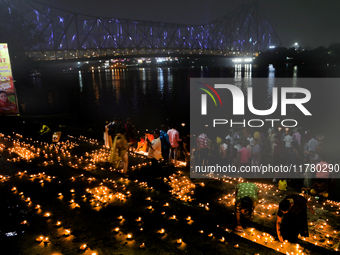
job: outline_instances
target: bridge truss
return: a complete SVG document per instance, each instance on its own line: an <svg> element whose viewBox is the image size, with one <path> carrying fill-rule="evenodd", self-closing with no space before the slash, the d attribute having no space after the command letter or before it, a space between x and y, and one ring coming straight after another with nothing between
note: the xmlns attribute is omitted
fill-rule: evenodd
<svg viewBox="0 0 340 255"><path fill-rule="evenodd" d="M44 42L37 44L28 54L40 59L62 59L121 55L179 54L196 54L223 55L251 53L267 50L270 45L280 46L281 42L259 6L257 2L242 6L224 16L207 23L198 25L188 25L158 22L96 17L71 12L45 5L32 0L3 0L9 5L9 9L16 8L26 19L35 24L37 32L44 38Z"/></svg>

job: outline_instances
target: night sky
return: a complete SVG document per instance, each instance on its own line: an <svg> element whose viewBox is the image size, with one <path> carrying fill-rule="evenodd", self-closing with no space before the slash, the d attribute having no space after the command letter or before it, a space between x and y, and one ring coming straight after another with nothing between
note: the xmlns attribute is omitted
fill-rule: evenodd
<svg viewBox="0 0 340 255"><path fill-rule="evenodd" d="M96 16L155 21L189 24L193 25L207 22L216 18L223 16L238 7L243 3L250 2L243 0L239 1L233 0L173 0L169 1L151 0L122 0L118 1L114 0L36 0L44 3L49 4L63 9ZM284 47L290 47L297 41L301 47L310 47L315 48L319 46L323 46L327 47L333 43L340 42L340 0L259 0L260 6L269 20L281 40Z"/></svg>

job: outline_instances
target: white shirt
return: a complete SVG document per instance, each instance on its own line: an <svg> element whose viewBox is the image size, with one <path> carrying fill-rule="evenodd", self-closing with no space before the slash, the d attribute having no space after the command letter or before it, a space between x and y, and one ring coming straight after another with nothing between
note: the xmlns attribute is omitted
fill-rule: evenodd
<svg viewBox="0 0 340 255"><path fill-rule="evenodd" d="M227 158L227 153L228 145L225 143L224 143L220 145L220 148L219 153L221 158Z"/></svg>
<svg viewBox="0 0 340 255"><path fill-rule="evenodd" d="M251 146L255 145L253 143L254 138L252 137L248 137L247 139L250 143Z"/></svg>
<svg viewBox="0 0 340 255"><path fill-rule="evenodd" d="M158 138L154 139L151 143L151 145L148 150L148 158L154 158L158 160L160 159L161 153L161 143L160 138Z"/></svg>
<svg viewBox="0 0 340 255"><path fill-rule="evenodd" d="M318 141L315 139L313 138L309 140L308 145L308 150L311 151L311 150L315 151L315 150L318 145Z"/></svg>
<svg viewBox="0 0 340 255"><path fill-rule="evenodd" d="M229 135L224 139L229 139L230 140L230 144L233 145L234 143L234 142L233 138Z"/></svg>
<svg viewBox="0 0 340 255"><path fill-rule="evenodd" d="M236 148L238 151L243 148L240 144L237 144L233 147Z"/></svg>
<svg viewBox="0 0 340 255"><path fill-rule="evenodd" d="M240 138L240 135L237 133L234 134L234 139L237 140Z"/></svg>
<svg viewBox="0 0 340 255"><path fill-rule="evenodd" d="M272 130L274 129L270 127L269 127L268 131L268 135L270 135Z"/></svg>
<svg viewBox="0 0 340 255"><path fill-rule="evenodd" d="M289 148L293 146L292 145L293 140L291 136L290 135L286 135L284 139L283 140L285 143L285 147Z"/></svg>

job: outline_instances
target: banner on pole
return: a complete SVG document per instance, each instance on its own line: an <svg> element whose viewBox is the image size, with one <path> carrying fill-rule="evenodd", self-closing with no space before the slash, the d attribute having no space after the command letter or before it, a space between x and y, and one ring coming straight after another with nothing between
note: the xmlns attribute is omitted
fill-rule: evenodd
<svg viewBox="0 0 340 255"><path fill-rule="evenodd" d="M18 114L18 106L16 93L14 85L9 54L7 43L0 43L0 115L14 115Z"/></svg>

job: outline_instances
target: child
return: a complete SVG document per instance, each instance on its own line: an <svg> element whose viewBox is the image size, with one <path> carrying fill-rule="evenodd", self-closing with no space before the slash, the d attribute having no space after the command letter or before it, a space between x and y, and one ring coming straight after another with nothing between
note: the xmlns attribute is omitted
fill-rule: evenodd
<svg viewBox="0 0 340 255"><path fill-rule="evenodd" d="M310 194L313 196L324 198L328 198L329 194L328 192L328 188L326 184L323 180L324 179L317 179L315 183L309 188L301 188L304 190L310 190ZM317 199L319 199L318 197Z"/></svg>
<svg viewBox="0 0 340 255"><path fill-rule="evenodd" d="M137 150L135 151L141 151L145 152L146 150L147 144L144 137L141 137L140 139L140 143L139 141L137 145Z"/></svg>
<svg viewBox="0 0 340 255"><path fill-rule="evenodd" d="M287 184L286 180L282 179L280 179L278 183L278 189L281 191L287 191Z"/></svg>

